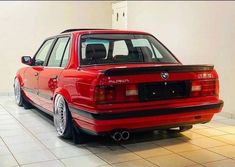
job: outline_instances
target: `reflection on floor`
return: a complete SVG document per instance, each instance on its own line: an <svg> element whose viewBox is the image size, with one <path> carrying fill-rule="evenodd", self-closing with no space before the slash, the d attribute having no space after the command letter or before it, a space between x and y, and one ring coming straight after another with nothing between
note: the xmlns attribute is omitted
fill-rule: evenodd
<svg viewBox="0 0 235 167"><path fill-rule="evenodd" d="M57 137L51 119L41 114L36 109L26 110L15 105L13 97L0 97L0 167L16 166L31 167L58 167L62 166L77 167L90 167L99 166L106 167L111 166L126 167L152 167L156 166L165 167L179 167L188 166L197 167L202 166L215 167L235 167L235 120L226 119L225 117L216 116L211 123L200 125L196 125L192 130L181 133L174 133L160 132L135 134L130 141L118 144L113 142L109 138L95 137L89 140L86 144L80 145L75 145L70 141L63 140Z"/></svg>

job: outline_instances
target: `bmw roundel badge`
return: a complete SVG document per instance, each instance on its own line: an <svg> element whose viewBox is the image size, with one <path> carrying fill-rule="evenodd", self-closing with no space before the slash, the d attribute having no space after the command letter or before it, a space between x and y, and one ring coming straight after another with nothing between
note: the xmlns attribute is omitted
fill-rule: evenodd
<svg viewBox="0 0 235 167"><path fill-rule="evenodd" d="M160 74L162 78L162 79L167 80L169 77L169 73L167 72L161 72Z"/></svg>

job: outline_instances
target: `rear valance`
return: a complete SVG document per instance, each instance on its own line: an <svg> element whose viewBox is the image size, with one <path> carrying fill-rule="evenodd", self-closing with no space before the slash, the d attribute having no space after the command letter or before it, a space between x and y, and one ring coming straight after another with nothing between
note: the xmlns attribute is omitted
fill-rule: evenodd
<svg viewBox="0 0 235 167"><path fill-rule="evenodd" d="M168 66L164 66L148 67L143 67L125 68L114 68L106 70L103 71L104 75L108 76L112 76L129 75L141 74L158 73L163 71L170 72L176 72L174 73L183 72L198 72L211 71L215 68L214 67L213 65L172 65Z"/></svg>

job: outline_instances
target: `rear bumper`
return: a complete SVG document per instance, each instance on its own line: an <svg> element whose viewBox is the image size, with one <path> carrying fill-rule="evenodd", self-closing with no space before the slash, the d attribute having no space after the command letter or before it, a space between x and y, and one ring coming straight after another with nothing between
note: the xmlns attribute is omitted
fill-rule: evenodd
<svg viewBox="0 0 235 167"><path fill-rule="evenodd" d="M161 108L149 110L133 111L114 113L93 113L69 106L71 112L74 120L77 126L91 133L96 134L104 133L112 131L116 129L127 129L131 131L141 130L148 129L157 129L165 127L176 127L182 125L190 125L198 123L203 123L207 122L211 120L214 114L220 112L223 106L223 101L219 99L219 101L215 103L211 103L200 105L186 106L170 108Z"/></svg>

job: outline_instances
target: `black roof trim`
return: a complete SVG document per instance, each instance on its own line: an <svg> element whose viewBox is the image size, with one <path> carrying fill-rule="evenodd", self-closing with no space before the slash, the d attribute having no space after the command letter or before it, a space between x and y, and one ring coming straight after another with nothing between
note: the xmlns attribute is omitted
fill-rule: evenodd
<svg viewBox="0 0 235 167"><path fill-rule="evenodd" d="M97 29L93 28L85 28L81 29L70 29L64 30L62 33L61 31L61 35L63 33L67 33L77 31L91 30L112 30L110 29L103 29L95 28Z"/></svg>

